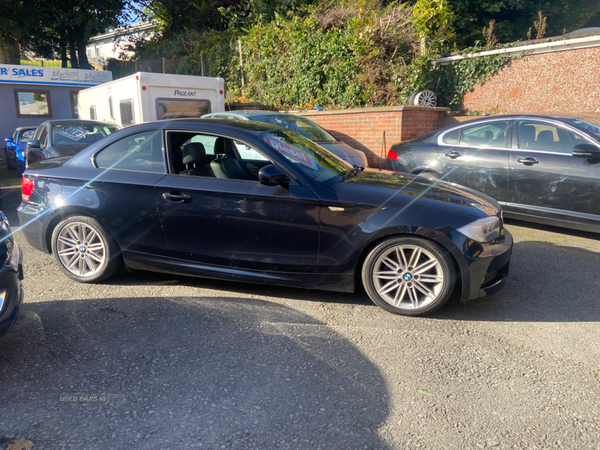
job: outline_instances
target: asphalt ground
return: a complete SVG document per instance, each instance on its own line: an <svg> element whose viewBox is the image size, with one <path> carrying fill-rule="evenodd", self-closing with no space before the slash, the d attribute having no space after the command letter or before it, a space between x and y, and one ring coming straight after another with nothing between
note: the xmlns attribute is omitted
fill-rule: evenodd
<svg viewBox="0 0 600 450"><path fill-rule="evenodd" d="M494 296L464 305L452 303L428 318L411 318L392 315L373 305L364 293L343 294L245 284L141 272L124 272L99 285L78 284L62 274L51 256L30 248L19 231L15 237L25 252L25 313L0 342L0 448L75 449L449 449L492 448L543 449L600 449L600 243L599 236L551 228L535 228L519 222L506 223L516 242L507 286ZM16 229L19 191L2 188L4 209Z"/></svg>

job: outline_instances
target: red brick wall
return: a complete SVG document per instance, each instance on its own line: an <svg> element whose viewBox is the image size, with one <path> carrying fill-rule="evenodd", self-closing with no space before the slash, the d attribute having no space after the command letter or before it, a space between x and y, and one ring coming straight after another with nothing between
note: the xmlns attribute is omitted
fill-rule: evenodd
<svg viewBox="0 0 600 450"><path fill-rule="evenodd" d="M329 131L338 139L363 152L367 155L370 166L377 167L386 165L383 160L392 144L402 141L410 140L440 128L442 120L447 116L448 108L429 108L405 106L399 107L388 107L315 112L304 112L297 113L317 123Z"/></svg>
<svg viewBox="0 0 600 450"><path fill-rule="evenodd" d="M518 114L533 113L553 115L567 114L572 116L587 113L600 112L600 47L530 55L514 61L484 83L476 86L464 99L464 108L468 111L488 112L494 114Z"/></svg>

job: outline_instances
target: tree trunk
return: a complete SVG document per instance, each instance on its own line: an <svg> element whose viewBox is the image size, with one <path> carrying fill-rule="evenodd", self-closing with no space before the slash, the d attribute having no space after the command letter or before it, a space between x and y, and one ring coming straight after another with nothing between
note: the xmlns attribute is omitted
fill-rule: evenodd
<svg viewBox="0 0 600 450"><path fill-rule="evenodd" d="M66 38L64 37L64 33L62 30L60 36L59 40L59 44L61 63L61 67L63 68L68 68L67 47Z"/></svg>
<svg viewBox="0 0 600 450"><path fill-rule="evenodd" d="M92 68L88 60L86 50L87 52L87 48L85 34L85 25L79 25L75 27L74 34L75 43L77 47L77 52L79 60L79 68L84 69L90 69Z"/></svg>
<svg viewBox="0 0 600 450"><path fill-rule="evenodd" d="M12 36L8 35L0 35L0 63L5 64L20 64L20 51L19 46L16 39Z"/></svg>
<svg viewBox="0 0 600 450"><path fill-rule="evenodd" d="M72 68L79 68L75 44L73 37L69 37L69 50L71 65Z"/></svg>

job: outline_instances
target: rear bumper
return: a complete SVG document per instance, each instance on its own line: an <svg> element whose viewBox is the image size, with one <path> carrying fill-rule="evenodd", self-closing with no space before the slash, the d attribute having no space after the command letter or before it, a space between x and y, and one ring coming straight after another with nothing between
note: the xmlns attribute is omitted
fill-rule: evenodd
<svg viewBox="0 0 600 450"><path fill-rule="evenodd" d="M0 292L4 291L4 301L0 300L2 304L0 308L0 338L7 332L20 316L23 304L23 288L22 279L23 281L22 251L16 243L13 248L13 259L10 265L5 265L0 268Z"/></svg>

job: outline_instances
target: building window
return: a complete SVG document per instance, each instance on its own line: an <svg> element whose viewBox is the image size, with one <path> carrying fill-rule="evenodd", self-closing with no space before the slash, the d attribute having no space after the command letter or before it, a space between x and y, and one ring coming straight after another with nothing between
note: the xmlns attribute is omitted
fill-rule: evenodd
<svg viewBox="0 0 600 450"><path fill-rule="evenodd" d="M78 91L70 91L70 96L72 112L72 117L76 119L79 118L78 113L78 103L77 105L78 97Z"/></svg>
<svg viewBox="0 0 600 450"><path fill-rule="evenodd" d="M45 117L51 117L52 115L50 97L49 91L45 90L14 90L16 106L17 117L26 117L30 116Z"/></svg>

